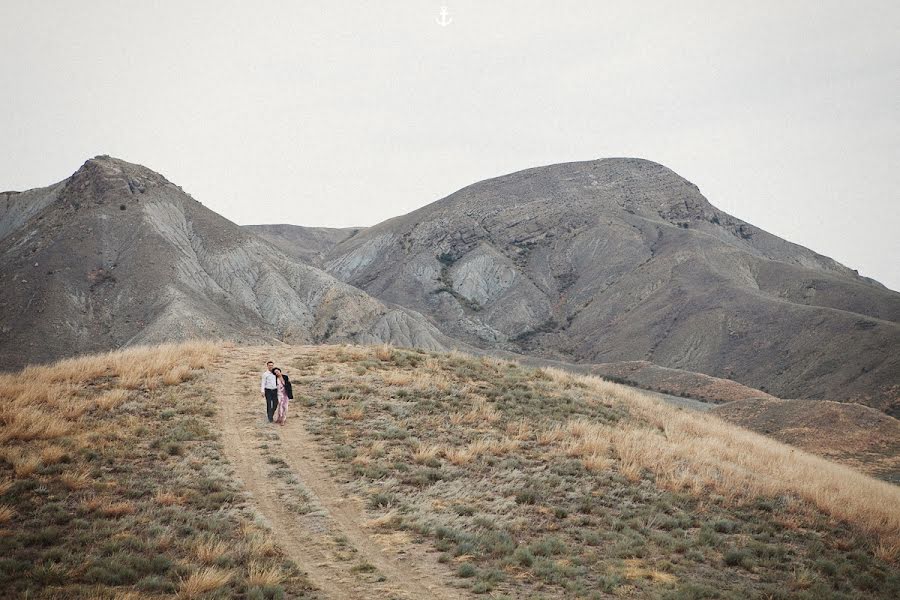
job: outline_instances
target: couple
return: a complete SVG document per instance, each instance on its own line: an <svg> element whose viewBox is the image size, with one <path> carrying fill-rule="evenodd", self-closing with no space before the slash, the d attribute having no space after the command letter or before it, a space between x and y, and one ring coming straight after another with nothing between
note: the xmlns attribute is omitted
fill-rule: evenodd
<svg viewBox="0 0 900 600"><path fill-rule="evenodd" d="M273 361L267 361L266 370L262 373L261 384L261 392L266 401L266 405L268 421L283 425L286 420L289 399L293 399L291 383L287 375L282 372L280 368L275 367Z"/></svg>

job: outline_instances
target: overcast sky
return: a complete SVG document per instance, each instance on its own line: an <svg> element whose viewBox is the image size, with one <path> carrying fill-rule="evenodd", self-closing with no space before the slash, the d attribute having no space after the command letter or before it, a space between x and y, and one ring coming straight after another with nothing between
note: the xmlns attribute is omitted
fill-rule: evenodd
<svg viewBox="0 0 900 600"><path fill-rule="evenodd" d="M714 205L753 224L827 255L900 291L900 2L616 2L592 1L300 2L0 1L0 138L0 189L25 189L63 180L94 154L109 154L156 169L211 208L240 224L281 222L325 226L369 225L427 204L475 181L538 165L611 156L637 156L663 163L696 184ZM444 4L452 21L443 27L436 22Z"/></svg>

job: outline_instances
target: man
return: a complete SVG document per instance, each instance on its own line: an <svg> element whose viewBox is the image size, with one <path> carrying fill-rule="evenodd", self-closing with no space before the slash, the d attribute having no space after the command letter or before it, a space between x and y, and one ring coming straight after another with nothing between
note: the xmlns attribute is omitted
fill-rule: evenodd
<svg viewBox="0 0 900 600"><path fill-rule="evenodd" d="M273 422L273 417L278 405L277 390L277 383L276 378L273 372L274 366L273 360L266 363L266 370L262 373L261 382L261 392L266 401L266 405L267 417L269 422Z"/></svg>

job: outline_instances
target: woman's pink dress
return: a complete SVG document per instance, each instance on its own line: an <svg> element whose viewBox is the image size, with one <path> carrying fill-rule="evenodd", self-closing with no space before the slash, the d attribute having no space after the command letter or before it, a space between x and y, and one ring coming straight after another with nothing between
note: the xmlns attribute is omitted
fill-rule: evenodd
<svg viewBox="0 0 900 600"><path fill-rule="evenodd" d="M286 419L289 399L287 396L283 382L281 380L277 380L277 391L278 405L275 416L274 422L284 425Z"/></svg>

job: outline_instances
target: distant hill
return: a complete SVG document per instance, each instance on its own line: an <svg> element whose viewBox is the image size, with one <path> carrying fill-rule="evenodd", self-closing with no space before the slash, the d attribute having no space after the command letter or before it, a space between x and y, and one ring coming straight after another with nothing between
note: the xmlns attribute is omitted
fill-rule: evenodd
<svg viewBox="0 0 900 600"><path fill-rule="evenodd" d="M314 267L293 258L191 199L183 190L152 170L104 155L87 161L72 177L50 187L0 195L0 316L0 365L8 369L32 362L136 344L200 337L221 337L256 343L277 341L318 342L333 340L383 342L439 349L451 342L419 314L402 307L388 305Z"/></svg>
<svg viewBox="0 0 900 600"><path fill-rule="evenodd" d="M852 466L871 475L900 483L900 421L871 408L857 404L812 400L770 400L741 400L714 407L712 414L746 428L754 430L803 449Z"/></svg>
<svg viewBox="0 0 900 600"><path fill-rule="evenodd" d="M776 396L846 400L867 404L895 415L900 413L900 295L827 257L770 234L712 206L696 186L659 164L639 159L619 158L539 167L477 183L415 211L368 228L340 242L324 255L327 272L387 302L399 304L428 315L445 334L477 346L585 364L639 361L729 379Z"/></svg>
<svg viewBox="0 0 900 600"><path fill-rule="evenodd" d="M776 398L764 392L727 379L723 379L688 371L663 367L644 361L628 361L615 363L607 363L591 366L589 372L609 380L626 384L645 389L672 395L691 398L710 403L719 404L740 400L771 400Z"/></svg>

